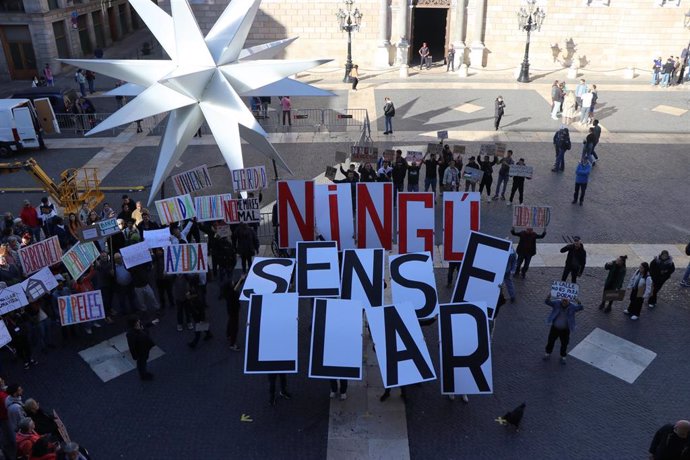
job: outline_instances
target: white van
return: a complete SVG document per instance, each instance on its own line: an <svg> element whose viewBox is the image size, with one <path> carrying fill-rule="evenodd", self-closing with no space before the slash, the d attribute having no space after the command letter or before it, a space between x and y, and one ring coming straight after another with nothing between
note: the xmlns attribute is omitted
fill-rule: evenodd
<svg viewBox="0 0 690 460"><path fill-rule="evenodd" d="M20 150L24 148L46 148L39 131L39 123L36 112L33 105L29 99L0 99L0 156L7 156L14 150Z"/></svg>

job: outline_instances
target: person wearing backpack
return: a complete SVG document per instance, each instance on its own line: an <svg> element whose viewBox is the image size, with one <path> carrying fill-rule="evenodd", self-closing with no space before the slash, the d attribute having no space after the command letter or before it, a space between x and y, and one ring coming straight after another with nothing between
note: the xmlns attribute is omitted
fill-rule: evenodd
<svg viewBox="0 0 690 460"><path fill-rule="evenodd" d="M384 98L385 103L383 109L384 114L385 128L384 135L393 134L392 123L392 119L395 115L395 108L393 103L389 97Z"/></svg>
<svg viewBox="0 0 690 460"><path fill-rule="evenodd" d="M556 157L554 165L551 171L554 172L564 172L564 157L567 150L570 150L571 144L569 132L568 128L563 125L555 134L553 138L553 142L555 149Z"/></svg>
<svg viewBox="0 0 690 460"><path fill-rule="evenodd" d="M624 314L629 315L631 320L638 320L643 305L649 298L652 292L652 279L649 273L649 263L643 262L636 271L630 281L628 287L630 290L630 302L628 308L624 310Z"/></svg>

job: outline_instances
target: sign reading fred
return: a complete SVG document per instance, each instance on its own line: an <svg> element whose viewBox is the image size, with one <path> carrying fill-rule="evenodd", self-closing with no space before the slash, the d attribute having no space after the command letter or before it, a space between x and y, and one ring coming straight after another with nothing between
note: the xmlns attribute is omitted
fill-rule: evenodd
<svg viewBox="0 0 690 460"><path fill-rule="evenodd" d="M207 257L207 247L206 243L198 243L194 244L175 244L164 247L164 258L165 274L171 274L200 273L206 272L208 268Z"/></svg>
<svg viewBox="0 0 690 460"><path fill-rule="evenodd" d="M232 170L232 183L233 191L237 192L240 191L252 191L266 188L268 184L268 180L266 174L265 166L258 166L256 167L250 167L236 170Z"/></svg>

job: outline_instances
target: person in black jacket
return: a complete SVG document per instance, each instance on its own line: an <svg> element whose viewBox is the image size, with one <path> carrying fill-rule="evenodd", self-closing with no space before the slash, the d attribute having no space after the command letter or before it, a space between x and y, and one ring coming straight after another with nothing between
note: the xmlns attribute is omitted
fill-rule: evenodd
<svg viewBox="0 0 690 460"><path fill-rule="evenodd" d="M608 274L604 286L604 295L607 291L620 290L623 285L626 273L626 264L627 256L623 255L618 257L616 260L606 263L604 268L608 271ZM603 296L599 308L600 310L604 310L605 313L610 313L613 302L612 300L609 301L607 306L605 307L605 301Z"/></svg>
<svg viewBox="0 0 690 460"><path fill-rule="evenodd" d="M241 222L233 231L232 236L232 242L241 258L242 270L243 273L247 273L248 268L251 266L253 256L258 252L260 246L258 237L255 231L245 223Z"/></svg>
<svg viewBox="0 0 690 460"><path fill-rule="evenodd" d="M514 228L511 228L511 234L519 237L518 245L516 250L517 258L514 274L515 278L520 273L523 279L529 268L531 259L537 252L536 240L544 238L546 235L546 228L541 234L537 234L531 227L527 227L524 231L516 232Z"/></svg>
<svg viewBox="0 0 690 460"><path fill-rule="evenodd" d="M502 96L499 95L495 101L495 107L494 124L496 132L499 128L501 119L504 114L505 104L503 100Z"/></svg>
<svg viewBox="0 0 690 460"><path fill-rule="evenodd" d="M667 424L661 427L655 434L649 448L649 452L651 460L686 460L690 459L690 421L684 420L680 420L673 424Z"/></svg>
<svg viewBox="0 0 690 460"><path fill-rule="evenodd" d="M359 165L358 171L360 176L359 181L364 182L377 182L377 174L370 162L367 162Z"/></svg>
<svg viewBox="0 0 690 460"><path fill-rule="evenodd" d="M563 247L560 251L562 253L567 253L567 256L562 277L562 281L566 281L568 275L570 274L571 276L572 283L576 283L577 277L582 275L586 264L586 252L580 238L576 236L573 239L574 242Z"/></svg>
<svg viewBox="0 0 690 460"><path fill-rule="evenodd" d="M342 175L347 177L348 173L348 172L352 172L356 181L360 181L360 176L356 170L356 167L354 163L351 163L348 170L346 172L343 168L341 164L339 168Z"/></svg>
<svg viewBox="0 0 690 460"><path fill-rule="evenodd" d="M489 156L486 154L483 161L479 156L478 161L480 168L484 173L480 182L479 190L480 196L483 191L486 187L488 197L487 201L491 203L491 187L493 180L493 166L497 164L498 160L495 155L493 161L491 161Z"/></svg>
<svg viewBox="0 0 690 460"><path fill-rule="evenodd" d="M240 347L237 343L237 339L239 327L239 316L241 307L240 294L243 287L246 275L242 274L235 284L230 280L220 287L220 297L225 299L228 317L226 329L226 336L232 351L240 351Z"/></svg>
<svg viewBox="0 0 690 460"><path fill-rule="evenodd" d="M660 255L654 258L650 263L650 276L652 277L653 285L653 290L648 302L648 308L655 308L657 301L657 295L659 291L675 270L675 266L672 259L667 250L662 250Z"/></svg>
<svg viewBox="0 0 690 460"><path fill-rule="evenodd" d="M423 164L425 165L425 170L424 189L425 193L430 187L432 192L436 193L438 172L438 167L441 161L437 159L435 154L427 152L422 159ZM426 158L428 154L429 158L427 160Z"/></svg>
<svg viewBox="0 0 690 460"><path fill-rule="evenodd" d="M129 325L130 329L126 335L127 341L132 358L136 361L139 374L141 380L152 380L154 375L147 370L147 363L150 351L155 345L148 333L147 329L158 322L158 319L144 325L138 318L134 317L129 320Z"/></svg>
<svg viewBox="0 0 690 460"><path fill-rule="evenodd" d="M189 290L185 295L185 309L189 318L191 317L194 323L194 339L188 343L188 346L193 349L196 347L201 337L201 333L205 332L204 340L206 341L212 339L212 334L210 330L208 322L206 320L205 303L200 296L202 294L199 289L199 282L197 277L191 279L189 286Z"/></svg>
<svg viewBox="0 0 690 460"><path fill-rule="evenodd" d="M394 197L398 198L396 193L404 191L404 183L407 172L408 164L406 160L402 156L402 150L396 150L396 156L393 162L392 167L392 176L394 187Z"/></svg>

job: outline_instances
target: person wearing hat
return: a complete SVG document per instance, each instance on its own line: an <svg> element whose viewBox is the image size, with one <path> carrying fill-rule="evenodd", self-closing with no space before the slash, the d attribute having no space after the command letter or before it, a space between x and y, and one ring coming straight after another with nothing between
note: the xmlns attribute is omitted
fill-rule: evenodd
<svg viewBox="0 0 690 460"><path fill-rule="evenodd" d="M586 264L586 252L579 236L575 236L573 239L573 243L567 245L560 249L560 253L567 253L567 256L564 269L562 276L562 281L565 281L570 273L572 282L572 283L576 283L577 277L582 275Z"/></svg>
<svg viewBox="0 0 690 460"><path fill-rule="evenodd" d="M23 224L27 226L33 235L35 240L39 242L40 238L41 222L37 211L31 204L29 200L24 200L23 207L20 212L20 219Z"/></svg>
<svg viewBox="0 0 690 460"><path fill-rule="evenodd" d="M648 306L650 308L655 308L657 301L657 295L659 291L675 270L675 266L672 258L667 250L664 250L650 262L650 274L653 284L653 288L651 296L649 297Z"/></svg>

